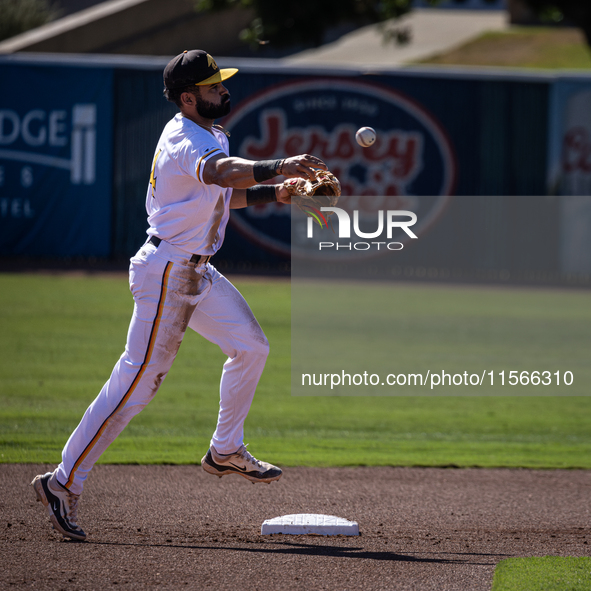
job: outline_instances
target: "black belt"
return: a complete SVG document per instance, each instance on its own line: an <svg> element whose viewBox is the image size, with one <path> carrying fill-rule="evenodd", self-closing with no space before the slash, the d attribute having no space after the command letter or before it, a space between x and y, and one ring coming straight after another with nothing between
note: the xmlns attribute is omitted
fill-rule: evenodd
<svg viewBox="0 0 591 591"><path fill-rule="evenodd" d="M211 258L211 255L203 255L193 254L189 260L190 263L197 265L204 264L208 263ZM151 236L148 241L148 242L153 244L154 246L158 247L163 240L155 236Z"/></svg>

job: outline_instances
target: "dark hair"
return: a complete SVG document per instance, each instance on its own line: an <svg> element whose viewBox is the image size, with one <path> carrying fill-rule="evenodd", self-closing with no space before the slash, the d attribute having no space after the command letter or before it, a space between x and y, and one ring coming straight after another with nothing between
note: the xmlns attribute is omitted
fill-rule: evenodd
<svg viewBox="0 0 591 591"><path fill-rule="evenodd" d="M183 92L188 92L192 94L197 95L197 89L198 87L194 84L183 87L175 89L169 89L165 87L163 93L164 97L169 101L174 103L179 109L182 105L181 100L181 96Z"/></svg>

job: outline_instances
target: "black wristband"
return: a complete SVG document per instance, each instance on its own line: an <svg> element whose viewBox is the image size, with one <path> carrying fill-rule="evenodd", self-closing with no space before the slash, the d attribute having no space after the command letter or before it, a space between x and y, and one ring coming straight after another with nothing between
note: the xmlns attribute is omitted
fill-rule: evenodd
<svg viewBox="0 0 591 591"><path fill-rule="evenodd" d="M263 160L256 162L253 167L253 175L256 182L260 182L271 179L280 174L279 170L283 167L283 162L282 158L277 160Z"/></svg>
<svg viewBox="0 0 591 591"><path fill-rule="evenodd" d="M246 189L246 198L247 206L263 204L269 203L277 201L275 190L275 185L257 185Z"/></svg>

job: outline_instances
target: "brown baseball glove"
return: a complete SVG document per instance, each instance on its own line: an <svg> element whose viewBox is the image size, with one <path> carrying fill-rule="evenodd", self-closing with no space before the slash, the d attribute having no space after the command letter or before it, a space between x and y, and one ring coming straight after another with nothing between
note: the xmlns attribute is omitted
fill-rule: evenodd
<svg viewBox="0 0 591 591"><path fill-rule="evenodd" d="M341 194L341 184L334 174L329 171L317 170L315 172L316 179L312 180L300 178L293 178L285 180L283 184L287 191L292 197L292 203L295 203L307 216L311 217L323 227L322 219L326 220L334 212L320 212L320 207L335 207Z"/></svg>

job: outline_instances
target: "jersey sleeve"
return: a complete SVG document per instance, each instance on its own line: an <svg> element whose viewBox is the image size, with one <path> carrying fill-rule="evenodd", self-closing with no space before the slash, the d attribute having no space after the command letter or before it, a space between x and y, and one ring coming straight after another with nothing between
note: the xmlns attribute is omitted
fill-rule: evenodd
<svg viewBox="0 0 591 591"><path fill-rule="evenodd" d="M196 137L190 138L191 141L187 141L180 155L179 161L179 165L185 173L197 179L198 181L203 182L203 168L208 159L215 155L226 154L220 145L212 135L208 138Z"/></svg>

